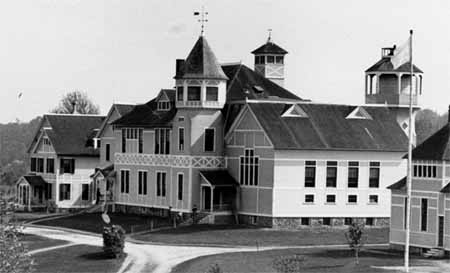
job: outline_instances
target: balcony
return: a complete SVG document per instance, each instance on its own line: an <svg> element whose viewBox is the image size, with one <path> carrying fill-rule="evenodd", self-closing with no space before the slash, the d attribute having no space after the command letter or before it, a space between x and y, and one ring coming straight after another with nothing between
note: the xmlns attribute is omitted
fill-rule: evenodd
<svg viewBox="0 0 450 273"><path fill-rule="evenodd" d="M224 103L217 101L177 101L176 103L176 107L179 108L223 108L224 104Z"/></svg>
<svg viewBox="0 0 450 273"><path fill-rule="evenodd" d="M188 167L197 168L225 168L225 158L221 156L195 156L173 155L151 154L120 153L115 153L115 164L120 165L130 165L153 166L162 166L175 167L190 168Z"/></svg>
<svg viewBox="0 0 450 273"><path fill-rule="evenodd" d="M409 105L410 94L366 94L366 103L369 104L379 104L398 105L402 105L406 106ZM418 104L418 97L420 96L413 94L412 98L412 102L413 106L419 105Z"/></svg>

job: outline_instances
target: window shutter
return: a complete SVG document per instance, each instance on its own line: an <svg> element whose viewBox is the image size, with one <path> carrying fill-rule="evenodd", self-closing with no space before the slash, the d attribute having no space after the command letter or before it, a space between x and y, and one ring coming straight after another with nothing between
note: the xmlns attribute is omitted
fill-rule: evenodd
<svg viewBox="0 0 450 273"><path fill-rule="evenodd" d="M60 162L60 167L59 165L60 169L60 174L64 174L64 161L61 157Z"/></svg>
<svg viewBox="0 0 450 273"><path fill-rule="evenodd" d="M71 159L71 173L73 174L75 171L75 159Z"/></svg>

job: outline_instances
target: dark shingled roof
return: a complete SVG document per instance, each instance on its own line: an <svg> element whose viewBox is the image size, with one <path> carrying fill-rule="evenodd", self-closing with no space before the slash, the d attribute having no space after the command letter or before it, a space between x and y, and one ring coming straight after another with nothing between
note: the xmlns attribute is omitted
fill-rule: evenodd
<svg viewBox="0 0 450 273"><path fill-rule="evenodd" d="M450 182L448 183L447 184L447 185L440 190L440 192L445 193L450 193Z"/></svg>
<svg viewBox="0 0 450 273"><path fill-rule="evenodd" d="M92 138L95 134L95 129L99 129L105 117L103 116L81 115L72 115L48 114L43 117L47 120L51 127L51 129L47 129L45 130L55 150L58 155L77 156L98 156L99 152L88 144L92 142Z"/></svg>
<svg viewBox="0 0 450 273"><path fill-rule="evenodd" d="M408 62L402 65L396 69L394 69L390 59L389 57L384 57L375 64L366 70L366 72L410 72L410 62ZM413 65L414 71L416 73L423 73L423 71L417 67L418 66Z"/></svg>
<svg viewBox="0 0 450 273"><path fill-rule="evenodd" d="M222 65L223 70L230 80L227 83L227 102L234 101L241 101L246 99L273 100L294 100L298 101L302 99L287 90L242 64L238 64L234 65Z"/></svg>
<svg viewBox="0 0 450 273"><path fill-rule="evenodd" d="M175 78L194 79L220 79L227 80L227 78L218 62L216 57L210 47L206 39L202 36L200 36L193 48L189 54L184 64L184 71L180 75L176 75Z"/></svg>
<svg viewBox="0 0 450 273"><path fill-rule="evenodd" d="M200 171L200 173L211 185L216 186L237 186L239 185L235 179L231 176L227 170L214 170L210 171Z"/></svg>
<svg viewBox="0 0 450 273"><path fill-rule="evenodd" d="M395 190L402 190L406 189L407 177L405 177L401 179L395 183L387 187L388 189Z"/></svg>
<svg viewBox="0 0 450 273"><path fill-rule="evenodd" d="M177 112L176 108L172 106L172 108L168 111L157 111L157 103L156 98L144 104L136 105L131 112L114 121L112 124L118 127L127 127L125 126L140 127L152 128L159 127L171 127L173 118Z"/></svg>
<svg viewBox="0 0 450 273"><path fill-rule="evenodd" d="M282 117L282 114L293 104L271 103L249 103L248 105L255 115L276 149L312 150L316 149L333 150L385 151L398 151L403 152L407 150L407 137L388 108L384 107L363 107L373 119L349 119L345 118L357 107L346 105L318 104L302 103L298 104L309 117L304 118L296 117Z"/></svg>
<svg viewBox="0 0 450 273"><path fill-rule="evenodd" d="M415 148L413 151L412 156L414 159L433 160L445 160L450 161L450 122Z"/></svg>
<svg viewBox="0 0 450 273"><path fill-rule="evenodd" d="M30 185L35 186L45 186L47 183L41 176L37 175L24 175L23 177Z"/></svg>
<svg viewBox="0 0 450 273"><path fill-rule="evenodd" d="M90 176L91 178L94 177L97 172L103 173L101 174L106 178L115 177L116 173L114 170L114 164L111 164L103 168L95 168L95 173Z"/></svg>
<svg viewBox="0 0 450 273"><path fill-rule="evenodd" d="M284 55L288 53L288 52L276 44L270 41L268 41L263 45L256 49L251 52L253 54L282 54Z"/></svg>
<svg viewBox="0 0 450 273"><path fill-rule="evenodd" d="M114 104L115 107L118 112L119 116L122 116L126 114L132 110L135 106L135 104Z"/></svg>

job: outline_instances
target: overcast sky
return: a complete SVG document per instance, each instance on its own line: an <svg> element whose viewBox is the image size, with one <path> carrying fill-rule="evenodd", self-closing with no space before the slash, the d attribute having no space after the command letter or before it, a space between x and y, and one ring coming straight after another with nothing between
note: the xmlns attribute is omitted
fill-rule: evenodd
<svg viewBox="0 0 450 273"><path fill-rule="evenodd" d="M220 62L241 62L253 68L253 57L250 52L265 42L268 28L273 29L273 40L289 52L286 58L286 87L301 97L321 102L364 104L364 70L379 60L381 47L405 43L410 28L414 29L414 63L424 71L424 94L421 99L422 106L444 113L450 101L450 1L346 1L304 1L266 1L262 0L230 1L148 1L127 0L122 1L70 0L2 0L0 4L0 123L18 120L26 121L55 107L64 93L75 90L85 91L101 108L102 114L106 113L113 102L132 102L143 103L153 98L161 88L174 87L175 58L186 58L199 35L200 27L193 13L204 5L210 15L205 35ZM18 93L24 93L19 100Z"/></svg>

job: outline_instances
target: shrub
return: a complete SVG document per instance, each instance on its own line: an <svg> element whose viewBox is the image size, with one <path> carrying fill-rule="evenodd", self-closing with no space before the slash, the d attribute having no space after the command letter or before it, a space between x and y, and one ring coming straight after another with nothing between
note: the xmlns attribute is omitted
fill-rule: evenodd
<svg viewBox="0 0 450 273"><path fill-rule="evenodd" d="M303 256L297 254L289 256L281 257L276 258L273 262L273 267L277 272L282 273L296 273L301 272L301 269L304 263L305 259Z"/></svg>
<svg viewBox="0 0 450 273"><path fill-rule="evenodd" d="M223 272L218 264L215 264L211 266L207 272L208 273L223 273Z"/></svg>
<svg viewBox="0 0 450 273"><path fill-rule="evenodd" d="M124 253L125 237L125 230L119 225L114 225L110 226L105 226L103 232L103 249L105 253L108 257L118 258L122 257Z"/></svg>
<svg viewBox="0 0 450 273"><path fill-rule="evenodd" d="M57 207L55 202L56 201L51 200L47 201L47 208L46 206L47 213L55 213L57 209Z"/></svg>
<svg viewBox="0 0 450 273"><path fill-rule="evenodd" d="M355 254L356 264L359 264L359 253L367 238L366 237L364 231L364 224L352 223L345 234L349 247L353 250Z"/></svg>

